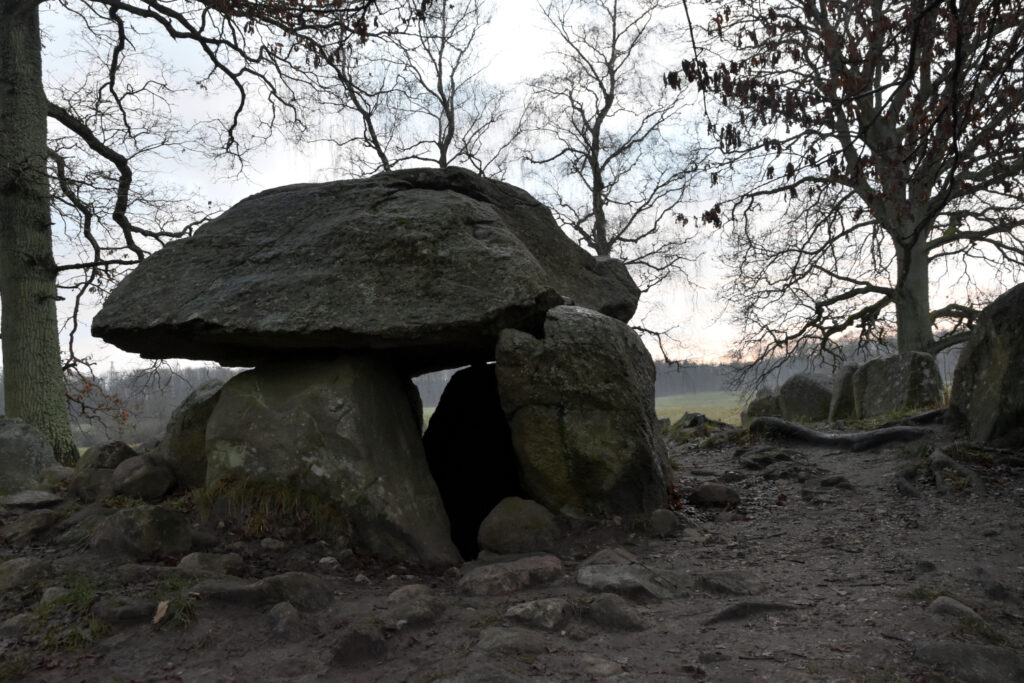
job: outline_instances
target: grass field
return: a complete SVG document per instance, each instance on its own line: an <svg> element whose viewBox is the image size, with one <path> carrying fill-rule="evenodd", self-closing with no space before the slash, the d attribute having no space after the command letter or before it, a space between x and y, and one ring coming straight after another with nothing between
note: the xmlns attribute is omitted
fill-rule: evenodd
<svg viewBox="0 0 1024 683"><path fill-rule="evenodd" d="M717 392L706 392L662 397L656 398L656 413L659 418L669 418L673 423L677 420L686 412L699 412L712 419L739 426L740 422L740 414L742 409L740 393L721 391ZM434 411L434 407L425 407L424 412L424 424L428 422Z"/></svg>
<svg viewBox="0 0 1024 683"><path fill-rule="evenodd" d="M709 418L738 426L743 405L741 404L742 394L734 392L716 391L662 397L656 398L656 412L659 418L667 418L674 422L680 418L685 412L697 412L702 413Z"/></svg>

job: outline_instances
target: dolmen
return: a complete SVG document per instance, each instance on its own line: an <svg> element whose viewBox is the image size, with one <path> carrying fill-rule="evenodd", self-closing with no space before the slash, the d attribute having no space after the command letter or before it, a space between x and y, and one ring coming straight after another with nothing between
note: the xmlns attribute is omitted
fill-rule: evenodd
<svg viewBox="0 0 1024 683"><path fill-rule="evenodd" d="M113 290L93 323L93 335L147 358L186 358L251 368L228 381L214 397L204 397L205 438L192 442L187 465L192 485L248 480L291 486L324 499L342 513L356 543L377 556L434 565L452 564L475 555L479 523L505 497L532 499L555 513L625 516L645 514L667 503L668 467L654 412L654 366L648 352L628 324L640 293L621 261L589 255L562 232L545 206L521 189L459 169L409 169L363 179L280 187L245 199L186 238L169 244L145 260ZM411 378L424 372L464 366L445 391L427 431L422 433L422 407Z"/></svg>

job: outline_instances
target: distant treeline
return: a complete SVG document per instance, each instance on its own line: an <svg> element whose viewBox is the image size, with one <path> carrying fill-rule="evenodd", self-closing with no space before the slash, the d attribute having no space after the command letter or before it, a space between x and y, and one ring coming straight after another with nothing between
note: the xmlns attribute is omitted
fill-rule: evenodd
<svg viewBox="0 0 1024 683"><path fill-rule="evenodd" d="M85 447L116 439L137 443L160 437L171 414L193 389L210 379L228 380L237 370L213 366L180 367L162 362L151 368L126 371L111 367L90 380L80 378L69 381L69 413L78 445ZM735 366L730 364L674 363L657 362L655 392L658 397L734 389ZM425 407L436 406L445 386L457 369L450 369L413 378ZM789 361L768 379L767 386L776 387L794 374L802 372L830 372L820 360L796 358ZM960 352L957 348L941 352L938 358L940 370L946 382L950 382ZM2 371L0 371L0 415L3 411Z"/></svg>

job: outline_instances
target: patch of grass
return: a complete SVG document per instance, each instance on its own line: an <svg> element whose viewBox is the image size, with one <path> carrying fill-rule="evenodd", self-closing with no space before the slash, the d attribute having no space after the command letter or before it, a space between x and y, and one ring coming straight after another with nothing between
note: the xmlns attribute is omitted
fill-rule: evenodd
<svg viewBox="0 0 1024 683"><path fill-rule="evenodd" d="M962 616L953 630L953 636L967 639L976 640L992 645L1006 645L1010 644L1002 634L986 622L979 618L974 618L967 616Z"/></svg>
<svg viewBox="0 0 1024 683"><path fill-rule="evenodd" d="M6 654L0 654L0 681L10 681L17 680L25 676L32 668L27 657L23 655L14 656L8 659Z"/></svg>
<svg viewBox="0 0 1024 683"><path fill-rule="evenodd" d="M248 479L233 481L219 481L195 492L192 499L202 517L207 519L215 512L239 524L244 534L250 537L265 536L276 528L293 527L305 533L321 537L333 538L340 534L350 535L351 530L337 506L314 493L302 490L286 482L267 482Z"/></svg>
<svg viewBox="0 0 1024 683"><path fill-rule="evenodd" d="M109 632L109 625L91 616L91 609L98 597L98 591L94 584L80 577L70 577L67 593L38 607L36 611L39 621L32 634L40 636L42 645L45 649L65 651L81 651L101 638Z"/></svg>
<svg viewBox="0 0 1024 683"><path fill-rule="evenodd" d="M119 510L124 509L136 508L147 504L142 498L122 495L115 495L105 499L100 503L106 507Z"/></svg>
<svg viewBox="0 0 1024 683"><path fill-rule="evenodd" d="M743 407L743 394L738 392L716 391L658 397L655 401L655 410L659 418L667 418L674 423L686 412L700 412L710 419L733 425L739 425L741 421L740 417Z"/></svg>

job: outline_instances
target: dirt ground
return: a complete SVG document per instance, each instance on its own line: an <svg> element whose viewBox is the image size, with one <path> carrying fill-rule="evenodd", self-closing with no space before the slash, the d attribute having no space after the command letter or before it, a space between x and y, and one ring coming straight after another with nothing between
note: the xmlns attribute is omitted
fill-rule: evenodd
<svg viewBox="0 0 1024 683"><path fill-rule="evenodd" d="M238 552L244 563L236 573L250 581L296 571L316 575L328 589L323 609L304 612L276 605L208 599L193 579L171 570L149 576L119 568L118 561L50 539L1 548L0 560L35 556L46 560L52 570L37 582L6 591L0 598L0 679L33 681L576 681L605 680L668 681L1009 681L1019 674L1024 635L1024 476L1021 454L965 448L940 426L926 443L900 444L858 452L773 442L736 442L709 447L697 441L670 446L676 481L678 527L661 538L635 524L576 521L556 551L563 569L551 580L497 594L475 595L464 590L464 580L480 563L443 571L383 563L345 552L342 557L329 545L278 533L270 541L214 530L208 552ZM733 582L702 582L678 597L660 598L629 593L626 609L637 624L589 617L594 594L576 582L578 568L593 552L619 546L636 557L635 567L707 575L728 570ZM511 606L556 597L569 607L554 626L518 622L506 613ZM691 492L706 482L723 482L740 494L740 504L730 509L687 504ZM109 600L140 606L137 616L105 624L95 606ZM412 595L428 595L431 608L414 619L395 620L395 607ZM936 447L952 456L964 469L935 478L928 469ZM49 608L39 604L46 588L69 590ZM27 512L9 507L0 514L7 526ZM166 601L170 611L154 625L154 608ZM391 597L395 590L413 583L428 586Z"/></svg>

